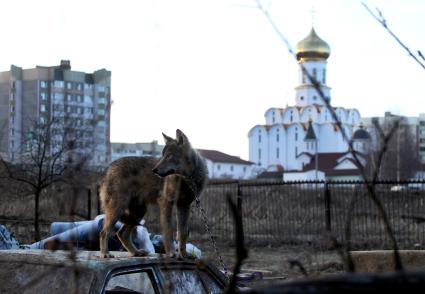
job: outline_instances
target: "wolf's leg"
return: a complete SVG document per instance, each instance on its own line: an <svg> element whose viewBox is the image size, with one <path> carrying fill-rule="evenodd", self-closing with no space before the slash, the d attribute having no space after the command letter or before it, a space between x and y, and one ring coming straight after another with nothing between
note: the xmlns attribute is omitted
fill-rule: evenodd
<svg viewBox="0 0 425 294"><path fill-rule="evenodd" d="M118 230L117 235L124 248L128 251L131 256L145 256L149 254L146 251L142 250L138 250L134 245L134 244L132 240L132 234L134 231L136 227L131 225L126 224L122 224L124 225Z"/></svg>
<svg viewBox="0 0 425 294"><path fill-rule="evenodd" d="M101 232L100 233L100 257L103 258L109 258L114 256L109 253L108 245L108 241L110 237L116 222L118 221L119 217L119 212L118 214L116 210L112 213L106 213L105 216L103 224L103 228Z"/></svg>
<svg viewBox="0 0 425 294"><path fill-rule="evenodd" d="M190 257L192 257L187 254L186 249L186 243L188 235L189 230L188 225L188 220L190 212L190 204L184 203L183 204L177 203L177 229L178 251L178 258L181 259Z"/></svg>
<svg viewBox="0 0 425 294"><path fill-rule="evenodd" d="M175 255L173 248L174 248L172 243L173 239L172 221L171 217L172 215L173 201L165 198L166 197L161 197L160 200L160 220L163 236L163 241L165 252L167 257L174 257Z"/></svg>

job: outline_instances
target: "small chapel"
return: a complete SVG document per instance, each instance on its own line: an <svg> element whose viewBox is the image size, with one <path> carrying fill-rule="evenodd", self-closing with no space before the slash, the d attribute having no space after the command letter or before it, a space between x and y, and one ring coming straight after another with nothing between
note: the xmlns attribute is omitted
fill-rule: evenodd
<svg viewBox="0 0 425 294"><path fill-rule="evenodd" d="M327 84L327 61L331 53L329 45L319 37L313 27L308 35L297 44L295 53L299 66L298 77L298 84L295 88L295 105L283 108L275 107L269 108L265 113L265 123L254 126L249 132L249 160L256 165L255 170L258 178L267 178L282 179L286 181L334 179L347 180L359 179L360 174L349 148L349 142L352 141L353 148L364 165L364 155L368 153L370 146L370 136L361 123L361 117L358 109L349 109L342 107L336 107L331 104L330 88ZM322 95L320 95L305 71L314 79L321 89ZM335 120L335 115L340 123Z"/></svg>

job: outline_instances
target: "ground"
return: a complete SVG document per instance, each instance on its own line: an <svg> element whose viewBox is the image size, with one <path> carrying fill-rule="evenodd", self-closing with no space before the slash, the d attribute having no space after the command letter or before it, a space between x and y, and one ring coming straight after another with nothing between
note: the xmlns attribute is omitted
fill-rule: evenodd
<svg viewBox="0 0 425 294"><path fill-rule="evenodd" d="M309 277L316 277L344 272L342 260L335 251L321 250L315 248L304 246L292 246L270 247L248 247L248 258L244 261L242 269L245 273L254 272L261 272L263 276L262 280L258 278L246 283L250 286L275 283L303 278L304 276L299 266L291 266L291 264L298 263L303 266ZM235 260L235 248L228 246L220 246L220 253L226 265L231 268L234 264ZM214 251L205 244L199 246L206 248L203 250L205 258L213 260L220 269L221 268L215 256Z"/></svg>

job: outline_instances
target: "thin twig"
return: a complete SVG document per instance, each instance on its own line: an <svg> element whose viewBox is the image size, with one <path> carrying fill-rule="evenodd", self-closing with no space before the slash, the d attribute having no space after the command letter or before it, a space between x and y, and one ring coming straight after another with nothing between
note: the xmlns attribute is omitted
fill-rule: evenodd
<svg viewBox="0 0 425 294"><path fill-rule="evenodd" d="M425 71L425 64L414 54L412 52L400 39L398 36L389 29L387 22L382 13L380 10L376 8L378 15L376 15L363 1L362 4L365 8L375 20L377 20L385 29L397 42L403 49L407 51L410 57L412 57ZM418 51L418 55L424 60L425 60L422 55L420 51Z"/></svg>

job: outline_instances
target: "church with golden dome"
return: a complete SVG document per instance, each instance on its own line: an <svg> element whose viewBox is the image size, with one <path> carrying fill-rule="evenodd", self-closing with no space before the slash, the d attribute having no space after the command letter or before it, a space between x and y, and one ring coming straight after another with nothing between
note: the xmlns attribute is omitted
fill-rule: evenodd
<svg viewBox="0 0 425 294"><path fill-rule="evenodd" d="M327 84L327 62L331 53L330 46L318 36L313 27L309 34L297 44L295 54L299 65L298 76L298 84L295 88L295 105L283 108L277 107L268 108L265 113L265 124L258 124L249 130L249 160L256 164L256 173L258 178L265 178L270 177L287 181L300 180L350 179L359 179L359 172L349 151L349 145L348 141L352 140L354 148L361 158L367 153L370 145L370 137L361 125L361 117L358 109L349 109L332 105L330 92L331 88ZM319 86L324 97L323 99L305 72L314 79ZM341 125L336 122L327 104L330 104Z"/></svg>

